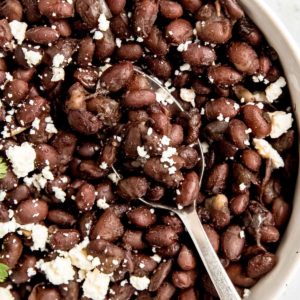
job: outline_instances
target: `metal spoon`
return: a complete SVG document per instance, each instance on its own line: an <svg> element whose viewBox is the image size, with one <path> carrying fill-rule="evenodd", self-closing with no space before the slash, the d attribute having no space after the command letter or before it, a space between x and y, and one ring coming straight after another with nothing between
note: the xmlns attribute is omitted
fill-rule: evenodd
<svg viewBox="0 0 300 300"><path fill-rule="evenodd" d="M239 300L241 299L221 263L206 234L196 211L196 203L181 209L167 205L156 203L139 198L140 201L151 207L171 211L178 215L184 224L193 241L195 246L206 269L214 285L221 300ZM154 77L148 75L139 69L135 67L135 71L147 78L154 91L163 91L166 96L166 99L173 101L181 111L185 111L178 101L171 95L167 89L162 86L159 80ZM199 152L201 161L201 165L199 173L199 189L200 189L205 166L203 152L199 138L197 142L199 148ZM120 180L121 176L114 167L112 167L113 171Z"/></svg>

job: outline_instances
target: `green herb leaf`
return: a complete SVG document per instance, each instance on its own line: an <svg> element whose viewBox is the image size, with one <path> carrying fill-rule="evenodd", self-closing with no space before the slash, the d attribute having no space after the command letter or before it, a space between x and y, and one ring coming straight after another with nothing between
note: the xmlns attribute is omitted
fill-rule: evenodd
<svg viewBox="0 0 300 300"><path fill-rule="evenodd" d="M7 170L7 166L2 157L0 157L0 179L4 178L6 176Z"/></svg>
<svg viewBox="0 0 300 300"><path fill-rule="evenodd" d="M0 263L0 283L2 283L6 280L8 276L8 272L9 268L7 265Z"/></svg>

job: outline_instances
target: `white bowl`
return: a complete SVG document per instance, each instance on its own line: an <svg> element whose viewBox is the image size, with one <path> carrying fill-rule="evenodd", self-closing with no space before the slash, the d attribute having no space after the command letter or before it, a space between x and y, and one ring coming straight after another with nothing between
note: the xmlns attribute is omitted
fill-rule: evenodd
<svg viewBox="0 0 300 300"><path fill-rule="evenodd" d="M283 24L274 14L272 10L261 0L239 0L246 13L262 31L270 44L275 48L278 53L285 73L285 77L287 80L299 129L300 111L296 109L300 99L300 51L297 47L293 39ZM299 171L293 205L293 211L286 231L282 239L277 253L279 260L275 268L266 276L259 281L251 290L249 300L278 300L286 289L300 267L300 225L299 221L300 217L300 180ZM300 299L300 295L298 295L297 298Z"/></svg>

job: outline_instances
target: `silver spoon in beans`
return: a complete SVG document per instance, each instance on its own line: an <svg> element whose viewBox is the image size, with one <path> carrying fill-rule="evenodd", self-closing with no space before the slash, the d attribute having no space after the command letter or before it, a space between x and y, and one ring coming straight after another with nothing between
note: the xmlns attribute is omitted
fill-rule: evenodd
<svg viewBox="0 0 300 300"><path fill-rule="evenodd" d="M196 203L201 185L205 166L204 156L200 140L196 139L195 143L187 146L196 149L199 154L199 163L197 163L197 168L198 174L194 171L188 172L180 183L182 185L176 191L176 198L177 208L172 203L166 204L159 201L149 201L144 198L138 196L139 193L144 193L140 186L148 186L143 183L144 178L131 177L124 179L122 175L112 165L112 168L117 178L119 194L126 199L132 199L136 198L143 203L154 208L168 210L178 215L185 226L218 293L220 299L233 300L241 299L236 290L209 240L196 211ZM182 106L161 83L157 78L148 75L138 68L135 68L135 72L147 80L151 87L151 91L148 95L145 90L137 90L138 95L129 92L125 97L125 102L129 107L144 106L153 102L152 92L156 93L156 100L166 104L174 104L182 112L186 112ZM147 161L148 167L144 165L144 171L149 176L155 179L161 178L162 183L166 180L176 182L175 178L165 179L163 175L170 177L176 172L176 166L172 171L172 166L177 163L172 158L178 151L173 147L168 147L163 151L159 162L157 159ZM142 146L141 147L141 156L149 159L150 157ZM169 146L169 139L164 135L160 142L163 144L164 136L167 141L165 144ZM147 135L151 136L153 131L148 129ZM163 128L168 126L166 119L166 123L162 124ZM161 162L166 164L161 167ZM166 174L166 169L169 174Z"/></svg>

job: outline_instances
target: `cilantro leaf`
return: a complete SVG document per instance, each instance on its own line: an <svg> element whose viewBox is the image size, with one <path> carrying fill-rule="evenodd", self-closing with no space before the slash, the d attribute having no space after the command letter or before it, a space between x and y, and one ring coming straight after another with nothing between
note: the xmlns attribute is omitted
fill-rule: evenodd
<svg viewBox="0 0 300 300"><path fill-rule="evenodd" d="M8 276L8 272L9 268L7 265L0 263L0 283L6 282L4 281L6 280Z"/></svg>
<svg viewBox="0 0 300 300"><path fill-rule="evenodd" d="M7 170L7 166L5 162L1 156L0 158L0 179L4 178L6 176Z"/></svg>

